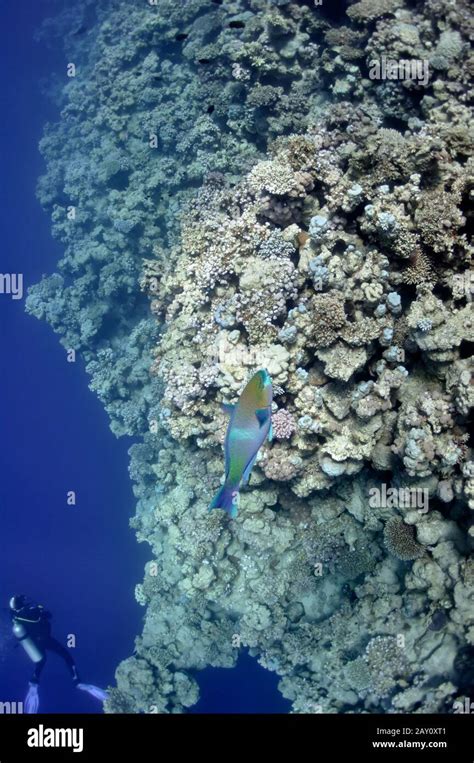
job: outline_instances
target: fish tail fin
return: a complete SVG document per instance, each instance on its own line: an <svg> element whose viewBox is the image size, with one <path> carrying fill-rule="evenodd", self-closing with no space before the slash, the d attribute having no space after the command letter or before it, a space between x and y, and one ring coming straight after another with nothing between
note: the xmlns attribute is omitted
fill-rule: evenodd
<svg viewBox="0 0 474 763"><path fill-rule="evenodd" d="M232 485L225 483L215 496L210 505L209 510L219 508L225 510L230 517L234 519L237 515L239 496L238 488Z"/></svg>

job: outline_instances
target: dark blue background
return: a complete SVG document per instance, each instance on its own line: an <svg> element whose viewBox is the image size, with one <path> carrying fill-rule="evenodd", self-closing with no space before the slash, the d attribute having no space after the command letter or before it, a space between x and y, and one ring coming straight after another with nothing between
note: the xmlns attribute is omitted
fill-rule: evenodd
<svg viewBox="0 0 474 763"><path fill-rule="evenodd" d="M80 362L67 363L65 351L49 327L24 313L24 302L0 294L1 349L0 420L2 443L0 467L0 605L5 607L12 592L24 592L43 603L54 612L54 633L62 642L69 633L75 634L77 646L73 652L84 680L101 685L112 683L116 664L132 652L134 637L140 630L143 611L134 601L134 584L141 579L148 549L137 544L127 524L135 506L128 474L127 441L117 441L108 428L107 417L97 398L87 390L87 378ZM1 273L23 272L24 288L40 279L43 272L52 272L62 252L50 234L50 221L35 198L35 184L44 167L37 145L45 122L58 117L53 106L40 92L39 80L53 71L64 71L63 51L51 52L33 41L33 31L52 8L48 2L10 2L1 10L0 167L0 217ZM95 700L74 689L61 661L51 655L41 684L41 709L46 712L96 712L100 707ZM21 701L32 669L21 647L8 652L0 667L0 701ZM77 505L73 508L66 503L67 490L77 491Z"/></svg>
<svg viewBox="0 0 474 763"><path fill-rule="evenodd" d="M127 440L118 441L109 430L106 413L88 388L81 362L67 363L65 351L49 327L24 313L24 301L0 294L0 336L1 358L0 391L0 422L2 442L0 464L0 607L6 607L13 592L25 592L54 612L54 634L63 642L68 634L76 635L77 645L73 653L84 681L104 685L113 683L116 664L132 653L134 636L140 632L143 611L134 600L134 585L142 579L144 562L150 557L146 546L137 544L127 522L135 509L128 473ZM35 183L45 167L37 147L45 122L58 118L53 106L39 91L40 78L66 69L61 50L51 52L33 41L33 31L53 9L48 1L13 0L2 7L0 19L0 273L24 273L24 289L54 269L62 251L50 234L50 221L35 198ZM287 712L288 705L276 690L277 678L243 655L236 671L208 670L197 676L202 686L202 697L194 712ZM41 683L41 710L45 712L97 712L100 707L95 700L74 689L61 661L51 655ZM21 648L8 648L0 664L0 702L23 700L32 668ZM76 490L77 504L74 508L65 503L67 490Z"/></svg>

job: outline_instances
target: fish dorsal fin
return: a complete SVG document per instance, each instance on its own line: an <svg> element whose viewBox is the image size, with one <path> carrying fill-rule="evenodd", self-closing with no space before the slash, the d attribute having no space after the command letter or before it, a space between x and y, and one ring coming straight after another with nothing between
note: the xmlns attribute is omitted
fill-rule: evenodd
<svg viewBox="0 0 474 763"><path fill-rule="evenodd" d="M235 409L235 404L232 404L222 403L221 407L223 412L229 415L233 415L232 414Z"/></svg>
<svg viewBox="0 0 474 763"><path fill-rule="evenodd" d="M260 428L265 425L268 421L270 416L270 407L266 407L268 408L256 409L255 413L260 425Z"/></svg>

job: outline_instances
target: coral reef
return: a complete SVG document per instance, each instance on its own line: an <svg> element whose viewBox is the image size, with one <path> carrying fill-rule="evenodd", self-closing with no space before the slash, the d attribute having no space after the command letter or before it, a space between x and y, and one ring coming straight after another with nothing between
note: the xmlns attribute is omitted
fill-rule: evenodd
<svg viewBox="0 0 474 763"><path fill-rule="evenodd" d="M103 4L86 37L71 38L71 57L82 65L61 95L62 117L42 138L48 169L38 188L41 202L51 211L54 232L66 246L58 272L31 289L27 309L63 335L65 345L83 353L93 388L107 407L114 432L138 434L142 440L131 448L131 471L138 503L132 525L139 541L149 543L152 557L135 597L145 609L143 634L137 638L135 654L120 665L106 709L110 712L182 712L198 700L195 671L207 666L233 667L241 647L281 677L280 690L296 712L449 712L456 697L467 690L460 677L463 653L474 644L473 569L469 554L473 544L474 468L468 427L472 404L472 280L468 204L473 188L469 108L470 69L466 3L363 0L351 4L336 24L324 6L263 0L192 0L179 6L167 0L149 8L120 0ZM273 441L263 446L234 522L207 508L222 475L222 450L226 421L220 405L235 402L250 375L264 366L274 381ZM371 79L370 61L383 55L395 59L412 57L429 62L429 81ZM398 499L371 501L371 493L388 494Z"/></svg>
<svg viewBox="0 0 474 763"><path fill-rule="evenodd" d="M404 523L403 520L396 518L391 518L387 523L384 529L384 540L388 551L404 562L416 559L423 554L423 547L415 541L413 527Z"/></svg>

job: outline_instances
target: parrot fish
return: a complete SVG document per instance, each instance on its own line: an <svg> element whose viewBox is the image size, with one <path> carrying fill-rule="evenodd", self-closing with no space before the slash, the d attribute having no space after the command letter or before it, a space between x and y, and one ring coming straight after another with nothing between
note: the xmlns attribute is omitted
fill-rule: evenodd
<svg viewBox="0 0 474 763"><path fill-rule="evenodd" d="M225 439L225 483L214 498L209 509L222 508L234 519L237 515L240 486L248 483L250 474L260 448L267 438L272 439L271 417L272 397L272 385L270 376L266 370L260 370L249 381L242 392L236 405L223 405L224 409L230 416Z"/></svg>

